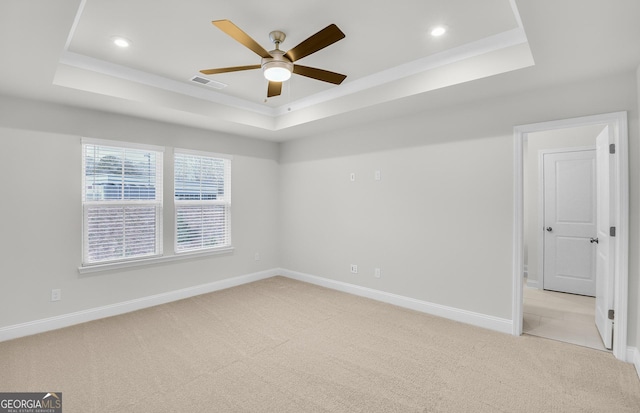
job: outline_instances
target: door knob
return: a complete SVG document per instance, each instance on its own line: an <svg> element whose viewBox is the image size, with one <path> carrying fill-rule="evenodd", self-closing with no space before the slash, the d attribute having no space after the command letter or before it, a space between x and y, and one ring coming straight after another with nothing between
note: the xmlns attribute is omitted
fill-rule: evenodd
<svg viewBox="0 0 640 413"><path fill-rule="evenodd" d="M552 227L548 227L547 226L546 231L551 232L552 232Z"/></svg>
<svg viewBox="0 0 640 413"><path fill-rule="evenodd" d="M594 243L598 244L599 242L598 238L590 238L590 243Z"/></svg>

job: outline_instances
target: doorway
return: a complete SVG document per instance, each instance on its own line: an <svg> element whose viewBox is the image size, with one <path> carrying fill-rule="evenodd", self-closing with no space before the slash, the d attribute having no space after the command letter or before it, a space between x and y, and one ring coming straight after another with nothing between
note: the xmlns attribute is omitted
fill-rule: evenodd
<svg viewBox="0 0 640 413"><path fill-rule="evenodd" d="M546 144L542 141L544 148L537 151L530 150L526 151L530 157L538 158L538 193L534 195L532 190L525 190L525 217L534 202L541 206L538 210L539 217L537 229L532 225L525 229L525 234L531 229L536 230L528 237L541 239L542 247L538 252L538 268L543 289L547 290L594 297L596 293L596 223L596 154L595 145L587 147L566 147L559 149L548 149L549 144L564 144L567 136L579 138L587 143L595 143L595 138L601 131L602 127L595 125L595 130L591 127L573 128L530 134L525 142L529 148L535 146L533 141L541 141L540 134L547 135L554 140ZM526 162L525 169L532 163Z"/></svg>
<svg viewBox="0 0 640 413"><path fill-rule="evenodd" d="M595 300L596 248L592 241L596 236L596 138L606 126L599 125L577 127L529 133L523 142L524 166L525 262L525 287L523 293L523 334L532 335L606 351L595 325Z"/></svg>
<svg viewBox="0 0 640 413"><path fill-rule="evenodd" d="M529 150L529 139L533 140L538 133L558 134L558 131L569 133L571 128L602 129L607 127L610 131L610 141L615 145L616 157L612 169L611 214L612 220L611 225L615 227L615 237L609 238L613 248L611 271L611 296L609 302L615 318L613 333L613 355L620 360L626 360L627 309L628 200L627 127L626 112L607 114L520 126L514 128L514 195L514 233L513 324L513 335L520 335L523 331L523 304L524 300L523 287L532 288L544 291L540 275L538 258L542 242L530 240L544 235L540 230L537 212L533 213L525 207L525 192L532 184L530 173L525 167ZM583 142L578 146L592 146ZM556 144L568 146L558 140Z"/></svg>

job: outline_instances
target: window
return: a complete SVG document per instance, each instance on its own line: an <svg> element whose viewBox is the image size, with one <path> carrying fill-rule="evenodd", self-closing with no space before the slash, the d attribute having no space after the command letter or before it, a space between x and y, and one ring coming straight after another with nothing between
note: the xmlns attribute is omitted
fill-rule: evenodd
<svg viewBox="0 0 640 413"><path fill-rule="evenodd" d="M158 256L162 254L162 182L163 148L152 146L83 139L83 184L82 198L83 206L83 265L87 265Z"/></svg>
<svg viewBox="0 0 640 413"><path fill-rule="evenodd" d="M230 208L231 204L230 189L231 160L229 156L182 150L176 149L174 156L174 173L175 177L174 188L176 234L175 243L176 253L191 252L231 247L230 218Z"/></svg>

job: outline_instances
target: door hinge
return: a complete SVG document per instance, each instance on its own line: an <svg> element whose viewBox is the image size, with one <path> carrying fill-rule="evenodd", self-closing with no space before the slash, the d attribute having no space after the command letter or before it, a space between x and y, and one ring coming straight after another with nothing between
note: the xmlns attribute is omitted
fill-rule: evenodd
<svg viewBox="0 0 640 413"><path fill-rule="evenodd" d="M609 153L611 154L615 154L615 144L610 144L609 147Z"/></svg>
<svg viewBox="0 0 640 413"><path fill-rule="evenodd" d="M610 235L611 237L615 237L616 235L616 227L610 227Z"/></svg>
<svg viewBox="0 0 640 413"><path fill-rule="evenodd" d="M608 319L610 320L614 320L614 311L615 310L611 309L609 310L608 311Z"/></svg>

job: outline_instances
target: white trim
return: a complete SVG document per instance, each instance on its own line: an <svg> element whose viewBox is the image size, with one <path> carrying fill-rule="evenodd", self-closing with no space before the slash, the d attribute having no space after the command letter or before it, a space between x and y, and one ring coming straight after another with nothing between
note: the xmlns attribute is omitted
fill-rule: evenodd
<svg viewBox="0 0 640 413"><path fill-rule="evenodd" d="M207 101L243 110L247 110L259 115L273 117L273 109L269 107L252 102L248 100L224 94L211 89L186 83L186 81L179 81L122 65L80 54L65 49L60 56L59 63L63 65L104 75L153 87ZM263 128L273 130L273 123Z"/></svg>
<svg viewBox="0 0 640 413"><path fill-rule="evenodd" d="M166 262L176 261L186 259L203 257L215 255L231 253L234 251L234 247L224 247L226 248L210 249L205 251L176 253L175 255L171 255L148 258L140 259L130 259L126 261L90 265L78 267L78 272L81 274L85 274L97 272L149 265L158 264Z"/></svg>
<svg viewBox="0 0 640 413"><path fill-rule="evenodd" d="M628 348L627 346L627 357L626 361L630 363L634 364L637 373L640 380L640 351L637 347L633 347L629 346Z"/></svg>
<svg viewBox="0 0 640 413"><path fill-rule="evenodd" d="M80 311L0 328L0 342L71 326L82 323L122 314L195 296L229 288L265 279L280 275L289 278L364 297L433 315L509 334L513 330L510 320L445 306L368 288L315 276L284 269L273 269L231 278L123 302Z"/></svg>
<svg viewBox="0 0 640 413"><path fill-rule="evenodd" d="M517 23L518 27L524 30L521 18L515 0L509 0L512 10L513 13Z"/></svg>
<svg viewBox="0 0 640 413"><path fill-rule="evenodd" d="M523 288L523 226L524 218L523 195L523 142L528 133L581 126L604 124L613 126L617 157L617 167L615 173L618 189L615 194L615 209L617 233L615 239L616 249L614 278L615 282L614 301L615 319L613 354L617 359L627 360L627 305L628 277L629 195L627 112L615 112L611 113L518 126L514 127L514 181L513 248L513 297L512 305L513 335L522 335L523 300L522 296Z"/></svg>
<svg viewBox="0 0 640 413"><path fill-rule="evenodd" d="M537 289L541 289L541 283L537 280L533 280L527 279L527 281L524 285L525 288Z"/></svg>
<svg viewBox="0 0 640 413"><path fill-rule="evenodd" d="M84 146L84 144L103 146L120 149L120 148L135 149L146 150L158 152L163 153L165 152L165 147L156 145L138 143L126 141L101 139L86 137L81 137L81 142Z"/></svg>
<svg viewBox="0 0 640 413"><path fill-rule="evenodd" d="M504 50L510 47L528 43L524 29L518 22L518 27L499 33L409 62L343 84L341 88L334 88L273 108L244 99L223 94L214 90L209 90L162 76L152 74L136 69L70 51L66 47L60 56L59 63L64 65L150 86L204 100L267 116L272 119L286 116L289 113L353 94L397 80L496 51ZM272 130L280 129L273 123L265 129ZM520 17L517 13L514 17L520 23Z"/></svg>
<svg viewBox="0 0 640 413"><path fill-rule="evenodd" d="M278 275L275 269L224 279L209 283L132 300L61 315L0 328L0 342L26 336L53 330L130 312L191 297L241 285L272 277Z"/></svg>
<svg viewBox="0 0 640 413"><path fill-rule="evenodd" d="M514 141L514 173L513 188L514 198L513 207L514 209L512 235L513 236L512 249L513 260L512 269L513 278L512 287L512 334L518 336L522 335L523 323L523 295L524 251L524 170L523 165L524 159L523 144L526 137L517 127L513 129L516 138Z"/></svg>
<svg viewBox="0 0 640 413"><path fill-rule="evenodd" d="M298 272L285 269L280 269L279 274L285 277L360 296L429 314L488 329L504 333L510 334L512 330L512 324L511 320L496 317L433 303L356 285Z"/></svg>
<svg viewBox="0 0 640 413"><path fill-rule="evenodd" d="M173 149L174 154L178 154L178 153L182 154L198 156L212 158L219 158L233 160L233 155L203 151L178 148Z"/></svg>
<svg viewBox="0 0 640 413"><path fill-rule="evenodd" d="M86 4L87 0L81 0L80 4L76 13L73 24L72 23L71 29L67 37L64 48L65 52L70 46L70 44L72 40L76 30L83 12L84 8Z"/></svg>
<svg viewBox="0 0 640 413"><path fill-rule="evenodd" d="M346 82L339 88L332 88L286 104L275 108L272 116L276 117L283 116L292 111L296 111L346 96L414 75L462 61L517 45L528 43L524 29L519 24L519 27L499 33L446 50L383 70L379 72ZM515 18L519 20L519 15Z"/></svg>
<svg viewBox="0 0 640 413"><path fill-rule="evenodd" d="M614 139L617 155L615 159L617 167L614 172L618 183L614 196L617 202L617 209L613 215L619 219L613 223L616 227L615 248L616 254L615 259L614 298L615 324L614 333L613 354L620 359L623 355L627 345L628 313L628 289L629 225L629 194L628 133L627 112L618 112L617 122L614 122Z"/></svg>

